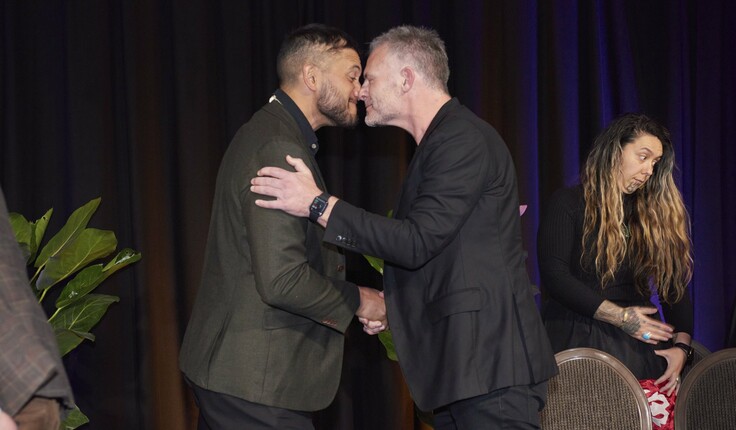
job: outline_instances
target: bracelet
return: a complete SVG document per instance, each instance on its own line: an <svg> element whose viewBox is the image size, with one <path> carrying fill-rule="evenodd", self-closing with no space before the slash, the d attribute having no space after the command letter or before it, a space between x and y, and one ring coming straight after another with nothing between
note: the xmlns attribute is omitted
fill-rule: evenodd
<svg viewBox="0 0 736 430"><path fill-rule="evenodd" d="M682 342L675 342L673 346L678 348L682 350L686 353L686 359L688 362L691 358L693 353L693 348L692 346Z"/></svg>
<svg viewBox="0 0 736 430"><path fill-rule="evenodd" d="M624 308L622 316L622 321L621 319L622 324L626 322L628 317L628 308Z"/></svg>

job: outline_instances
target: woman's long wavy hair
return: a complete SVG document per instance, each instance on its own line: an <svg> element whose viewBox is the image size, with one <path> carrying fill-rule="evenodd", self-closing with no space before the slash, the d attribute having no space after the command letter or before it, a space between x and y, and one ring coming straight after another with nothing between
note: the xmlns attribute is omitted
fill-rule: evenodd
<svg viewBox="0 0 736 430"><path fill-rule="evenodd" d="M669 133L666 128L642 114L626 114L613 121L596 139L586 162L581 178L584 191L585 209L582 243L583 249L581 264L588 268L592 262L604 288L612 281L618 268L627 258L633 269L636 286L642 294L648 295L650 282L654 283L661 299L670 304L679 301L683 296L692 276L692 263L689 219L680 193L673 181L674 153ZM663 149L663 156L655 165L652 176L630 197L635 200L626 214L618 179L621 171L623 147L643 135L650 135L660 139Z"/></svg>

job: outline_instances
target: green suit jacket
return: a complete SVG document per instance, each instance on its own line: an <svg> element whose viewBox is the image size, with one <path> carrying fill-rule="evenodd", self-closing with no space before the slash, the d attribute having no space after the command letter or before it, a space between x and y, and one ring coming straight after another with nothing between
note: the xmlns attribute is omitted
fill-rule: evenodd
<svg viewBox="0 0 736 430"><path fill-rule="evenodd" d="M253 200L263 197L249 191L250 181L260 167L271 165L293 170L285 161L286 154L302 158L310 168L319 186L326 189L319 169L296 122L280 103L274 101L260 109L236 134L224 155L217 179L201 285L184 338L180 355L180 367L191 382L205 389L238 397L256 403L296 410L313 411L330 405L338 387L342 364L344 334L359 304L359 292L355 285L344 281L344 257L336 247L322 242L324 230L305 218L293 217L282 212L257 207Z"/></svg>

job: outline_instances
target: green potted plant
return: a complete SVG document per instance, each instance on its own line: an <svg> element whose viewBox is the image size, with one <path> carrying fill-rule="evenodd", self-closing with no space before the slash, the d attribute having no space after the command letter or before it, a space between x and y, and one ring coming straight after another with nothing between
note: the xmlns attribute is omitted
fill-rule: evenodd
<svg viewBox="0 0 736 430"><path fill-rule="evenodd" d="M117 239L112 231L88 228L87 224L99 206L101 199L96 198L74 211L63 226L45 245L41 246L53 209L49 209L40 219L31 222L18 213L10 213L11 224L28 266L34 271L29 283L40 303L44 303L48 293L53 287L64 286L54 304L56 310L48 320L55 332L61 355L66 355L85 340L95 341L91 330L100 320L112 303L119 301L117 296L91 293L108 277L119 270L142 259L140 253L128 248L123 249L106 263L93 263L112 254L117 249ZM88 422L88 418L76 407L61 424L62 429L74 429Z"/></svg>

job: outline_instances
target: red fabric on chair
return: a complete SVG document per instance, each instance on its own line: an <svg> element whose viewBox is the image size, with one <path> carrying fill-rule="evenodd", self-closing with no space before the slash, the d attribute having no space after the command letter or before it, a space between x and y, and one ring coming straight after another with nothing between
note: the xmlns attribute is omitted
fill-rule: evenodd
<svg viewBox="0 0 736 430"><path fill-rule="evenodd" d="M676 391L669 396L665 393L660 391L658 386L654 383L654 379L639 380L639 382L643 389L647 398L652 417L653 430L674 430L674 407L676 399Z"/></svg>

